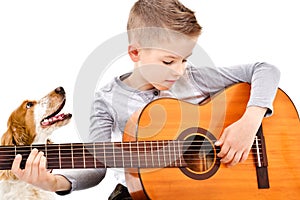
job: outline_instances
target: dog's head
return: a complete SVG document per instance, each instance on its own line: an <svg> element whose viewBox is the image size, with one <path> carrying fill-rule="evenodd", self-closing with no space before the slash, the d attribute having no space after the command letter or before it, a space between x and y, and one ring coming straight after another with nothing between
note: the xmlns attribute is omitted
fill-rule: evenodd
<svg viewBox="0 0 300 200"><path fill-rule="evenodd" d="M61 87L59 87L54 90L39 100L26 100L14 111L13 111L8 120L7 125L8 129L3 135L1 141L1 145L29 145L35 143L45 143L50 135L54 130L67 124L68 124L72 116L71 114L59 114L65 104L66 100L65 90Z"/></svg>

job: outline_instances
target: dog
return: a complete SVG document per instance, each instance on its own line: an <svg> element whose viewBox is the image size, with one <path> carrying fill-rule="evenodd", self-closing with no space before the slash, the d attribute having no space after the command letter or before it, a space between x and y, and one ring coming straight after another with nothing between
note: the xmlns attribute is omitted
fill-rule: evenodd
<svg viewBox="0 0 300 200"><path fill-rule="evenodd" d="M16 145L16 146L21 145L42 144L51 143L49 138L53 131L68 124L72 116L70 113L65 114L60 112L64 107L66 100L66 94L63 87L57 87L57 88L39 100L26 100L15 110L11 114L7 123L7 131L2 135L1 142L1 146ZM48 199L54 199L54 194L43 190L19 180L10 170L2 170L0 173L0 199L18 200L21 199L25 200Z"/></svg>

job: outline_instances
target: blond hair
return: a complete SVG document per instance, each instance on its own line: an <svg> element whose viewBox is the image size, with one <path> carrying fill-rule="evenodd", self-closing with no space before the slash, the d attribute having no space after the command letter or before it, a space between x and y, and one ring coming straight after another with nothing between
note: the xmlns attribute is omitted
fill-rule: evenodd
<svg viewBox="0 0 300 200"><path fill-rule="evenodd" d="M163 39L169 39L165 36L170 34L168 32L176 32L176 34L181 34L185 36L192 37L197 37L200 35L202 27L198 23L193 11L192 11L186 7L177 0L138 0L133 6L130 12L127 27L129 43L137 42L142 45L145 45L155 41L158 43Z"/></svg>

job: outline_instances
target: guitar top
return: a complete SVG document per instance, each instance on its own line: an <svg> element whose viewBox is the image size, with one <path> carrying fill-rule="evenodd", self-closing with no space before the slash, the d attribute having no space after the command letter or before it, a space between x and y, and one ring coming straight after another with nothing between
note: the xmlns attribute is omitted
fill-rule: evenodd
<svg viewBox="0 0 300 200"><path fill-rule="evenodd" d="M147 141L168 140L185 141L181 153L182 163L185 163L185 167L148 169L143 168L127 170L126 176L129 189L134 199L232 199L300 199L300 167L299 163L300 157L300 125L299 116L295 107L290 99L282 90L278 89L274 104L274 115L265 118L253 144L251 153L246 161L230 168L220 163L216 155L219 150L213 143L220 137L224 128L238 120L245 111L250 94L250 85L243 83L228 88L213 97L201 105L195 105L174 99L162 99L156 100L147 105L136 119L137 127L128 124L129 129L125 131L129 136L127 140ZM161 147L159 151L161 157L165 158L165 162L170 163L179 158L171 156L177 153L169 154L168 150L173 148L174 144L170 143Z"/></svg>

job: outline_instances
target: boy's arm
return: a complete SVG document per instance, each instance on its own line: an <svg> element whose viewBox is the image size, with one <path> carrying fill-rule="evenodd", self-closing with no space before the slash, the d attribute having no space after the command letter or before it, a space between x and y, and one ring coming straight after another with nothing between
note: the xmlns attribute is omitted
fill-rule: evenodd
<svg viewBox="0 0 300 200"><path fill-rule="evenodd" d="M228 165L232 166L247 159L256 134L264 116L271 115L273 111L273 106L272 106L278 87L280 76L280 71L274 66L267 63L253 63L255 64L239 65L227 68L192 68L191 72L192 76L202 93L209 95L209 94L213 94L224 88L236 83L243 82L251 83L251 93L247 108L243 116L236 122L226 128L219 139L216 143L217 146L221 146L221 152L217 155L223 159L220 160Z"/></svg>
<svg viewBox="0 0 300 200"><path fill-rule="evenodd" d="M194 81L197 85L199 90L206 95L214 94L227 87L234 84L242 82L246 82L251 84L251 93L249 101L247 106L255 106L264 107L268 108L266 115L271 115L273 110L272 104L276 94L280 78L280 72L277 67L267 63L254 63L252 64L237 65L230 67L194 67L190 68L190 73Z"/></svg>

